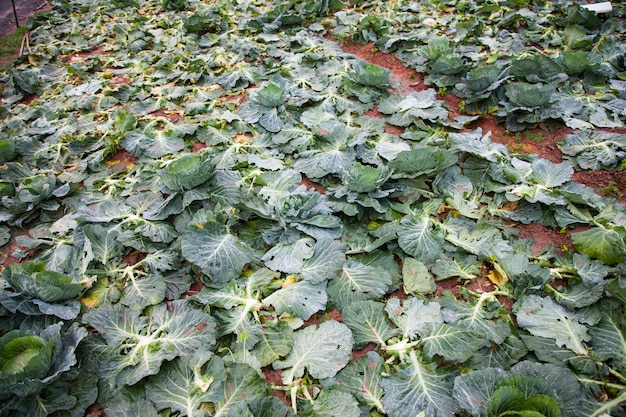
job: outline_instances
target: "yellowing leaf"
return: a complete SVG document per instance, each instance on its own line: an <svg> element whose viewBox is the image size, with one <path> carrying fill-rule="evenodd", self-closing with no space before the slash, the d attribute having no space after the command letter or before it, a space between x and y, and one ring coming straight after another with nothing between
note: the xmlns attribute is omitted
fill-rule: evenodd
<svg viewBox="0 0 626 417"><path fill-rule="evenodd" d="M100 302L100 298L96 292L95 292L90 293L90 294L80 298L79 301L88 308L90 309L94 308L98 306Z"/></svg>
<svg viewBox="0 0 626 417"><path fill-rule="evenodd" d="M507 202L502 205L502 210L511 211L513 211L517 209L518 203L517 201L510 201L512 202Z"/></svg>
<svg viewBox="0 0 626 417"><path fill-rule="evenodd" d="M296 282L295 278L293 275L289 275L284 281L282 284L281 288L286 288L292 285Z"/></svg>
<svg viewBox="0 0 626 417"><path fill-rule="evenodd" d="M499 286L504 283L508 281L508 276L504 270L498 265L494 263L494 269L490 271L487 275L488 278L494 285Z"/></svg>

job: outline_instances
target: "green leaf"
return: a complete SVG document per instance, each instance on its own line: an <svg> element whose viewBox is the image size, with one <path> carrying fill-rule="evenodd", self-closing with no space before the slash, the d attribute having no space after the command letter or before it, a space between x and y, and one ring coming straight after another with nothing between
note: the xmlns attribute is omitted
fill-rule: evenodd
<svg viewBox="0 0 626 417"><path fill-rule="evenodd" d="M264 325L259 336L260 340L255 346L252 352L259 361L260 366L267 366L278 359L287 355L292 350L292 341L293 331L287 322L280 320L270 325Z"/></svg>
<svg viewBox="0 0 626 417"><path fill-rule="evenodd" d="M343 322L349 327L352 332L356 348L361 348L370 343L374 343L384 347L387 341L398 334L398 330L392 326L385 312L385 304L377 301L357 301L347 306L342 312Z"/></svg>
<svg viewBox="0 0 626 417"><path fill-rule="evenodd" d="M206 223L203 228L192 228L183 233L181 240L181 249L183 257L197 266L214 282L226 282L239 276L247 263L254 259L254 254L252 250L227 231L225 227L216 223Z"/></svg>
<svg viewBox="0 0 626 417"><path fill-rule="evenodd" d="M425 264L413 258L408 257L403 260L402 273L405 293L409 293L414 295L431 293L435 291L436 287L433 277L429 272Z"/></svg>
<svg viewBox="0 0 626 417"><path fill-rule="evenodd" d="M110 228L108 229L101 225L97 224L87 224L82 227L82 230L85 235L86 239L84 247L85 257L85 263L94 260L98 262L102 265L107 265L113 259L120 256L123 252L123 247L118 241L119 233L114 229Z"/></svg>
<svg viewBox="0 0 626 417"><path fill-rule="evenodd" d="M619 369L626 369L626 324L623 315L619 312L611 312L611 314L605 314L597 325L590 328L589 332L594 353L598 355L605 361L609 360Z"/></svg>
<svg viewBox="0 0 626 417"><path fill-rule="evenodd" d="M444 323L441 323L432 325L429 333L419 338L424 345L423 349L426 356L431 359L436 355L442 356L447 361L459 363L465 362L477 352L481 348L486 346L486 342L488 342L484 336L474 330L462 327L454 326Z"/></svg>
<svg viewBox="0 0 626 417"><path fill-rule="evenodd" d="M338 416L353 417L360 417L361 413L358 404L352 395L346 392L335 390L322 390L312 404L312 408L316 417L334 417Z"/></svg>
<svg viewBox="0 0 626 417"><path fill-rule="evenodd" d="M83 321L96 329L105 342L97 347L104 354L99 371L108 381L111 386L118 384L132 385L149 375L153 375L159 372L162 362L194 352L205 352L215 344L215 321L211 316L201 310L194 308L187 302L183 300L172 302L171 312L165 304L160 304L154 307L150 317L142 316L139 311L130 310L119 304L105 304L84 314Z"/></svg>
<svg viewBox="0 0 626 417"><path fill-rule="evenodd" d="M351 392L360 402L377 409L382 412L384 410L382 402L382 397L384 393L381 386L382 376L384 369L384 360L378 353L371 351L359 358L351 360L346 367L339 372L334 378L331 378L331 383L339 389Z"/></svg>
<svg viewBox="0 0 626 417"><path fill-rule="evenodd" d="M313 247L313 256L305 260L302 267L301 273L305 280L313 283L317 283L328 280L335 276L342 266L345 260L345 244L339 240L329 239L318 239Z"/></svg>
<svg viewBox="0 0 626 417"><path fill-rule="evenodd" d="M416 339L419 334L427 333L430 329L430 324L436 324L443 323L443 318L441 314L440 305L437 301L432 301L427 304L421 299L411 297L404 300L401 306L399 298L390 298L387 302L385 309L390 319L398 328L403 338Z"/></svg>
<svg viewBox="0 0 626 417"><path fill-rule="evenodd" d="M182 416L197 417L206 416L201 407L206 403L216 403L222 398L223 392L222 384L226 378L226 373L222 359L214 356L206 363L193 357L183 357L164 363L157 377L150 380L146 383L146 397L152 401L157 410L169 409L173 412L178 412Z"/></svg>
<svg viewBox="0 0 626 417"><path fill-rule="evenodd" d="M568 161L556 164L544 159L538 159L531 164L532 171L531 176L532 180L546 188L553 188L564 184L565 182L570 181L574 172L573 166Z"/></svg>
<svg viewBox="0 0 626 417"><path fill-rule="evenodd" d="M168 164L166 168L160 171L160 178L169 189L175 191L181 191L191 189L204 183L214 175L211 166L210 160L204 154L191 154L183 155Z"/></svg>
<svg viewBox="0 0 626 417"><path fill-rule="evenodd" d="M461 279L474 279L480 272L479 267L480 269L481 264L475 256L469 255L464 256L457 253L453 259L444 254L437 260L431 269L432 273L437 276L437 280L441 280L453 277L457 277Z"/></svg>
<svg viewBox="0 0 626 417"><path fill-rule="evenodd" d="M122 387L116 391L113 396L108 398L107 405L103 407L107 417L127 417L141 415L157 415L158 412L151 401L146 398L144 385L137 385L133 387Z"/></svg>
<svg viewBox="0 0 626 417"><path fill-rule="evenodd" d="M399 152L394 160L389 163L389 167L395 171L393 178L402 177L414 178L422 176L429 176L434 173L442 171L446 168L454 165L457 161L457 156L449 151L439 149L432 147L423 147Z"/></svg>
<svg viewBox="0 0 626 417"><path fill-rule="evenodd" d="M556 89L556 84L552 83L547 84L537 83L533 84L521 82L513 82L505 85L505 94L513 104L523 108L535 108L543 106L549 103L552 95Z"/></svg>
<svg viewBox="0 0 626 417"><path fill-rule="evenodd" d="M240 363L232 363L226 365L226 377L222 384L222 388L223 394L221 399L215 403L215 411L212 416L219 416L242 415L239 413L233 414L238 407L252 402L267 395L267 387L264 381L253 368L246 364Z"/></svg>
<svg viewBox="0 0 626 417"><path fill-rule="evenodd" d="M390 87L389 79L391 74L390 70L371 63L367 63L363 61L356 61L353 66L354 71L348 75L356 82L365 86L380 88L386 88Z"/></svg>
<svg viewBox="0 0 626 417"><path fill-rule="evenodd" d="M576 250L593 258L601 261L609 265L613 265L622 262L626 260L626 232L619 230L602 227L594 227L584 231L572 233L572 242Z"/></svg>
<svg viewBox="0 0 626 417"><path fill-rule="evenodd" d="M353 341L351 331L346 325L333 320L329 320L317 326L313 325L305 328L294 333L293 340L293 348L289 355L283 360L279 360L273 363L273 368L278 370L283 369L289 369L283 372L283 384L291 384L295 379L304 376L305 368L312 377L321 379L335 376L349 361L353 345Z"/></svg>
<svg viewBox="0 0 626 417"><path fill-rule="evenodd" d="M22 378L40 379L47 375L51 365L52 355L54 344L45 340L38 336L14 330L0 337L0 381L4 383L9 375L19 374Z"/></svg>
<svg viewBox="0 0 626 417"><path fill-rule="evenodd" d="M286 93L285 89L278 83L274 81L270 81L258 90L255 98L258 103L264 106L269 108L276 107L280 105L285 101Z"/></svg>
<svg viewBox="0 0 626 417"><path fill-rule="evenodd" d="M485 367L497 367L503 369L509 369L528 353L528 349L525 343L520 339L514 335L510 335L501 343L494 347L490 347L483 349L479 352L482 358L483 363Z"/></svg>
<svg viewBox="0 0 626 417"><path fill-rule="evenodd" d="M455 415L459 408L458 404L452 395L453 384L450 375L433 372L433 369L418 359L414 351L412 351L406 368L383 379L381 383L385 393L382 400L384 408L389 417L413 417L423 412L425 416L431 417L438 416L450 416Z"/></svg>
<svg viewBox="0 0 626 417"><path fill-rule="evenodd" d="M338 275L333 278L328 284L327 291L331 300L337 308L342 309L347 306L356 301L360 301L380 298L387 292L392 283L391 275L386 271L380 268L363 264L363 263L350 259L346 261Z"/></svg>
<svg viewBox="0 0 626 417"><path fill-rule="evenodd" d="M533 389L529 392L534 392L547 395L556 400L563 415L570 416L575 416L580 414L581 406L585 397L582 390L576 375L569 369L560 365L546 364L529 361L522 361L511 368L510 372L513 376L518 375L522 376L520 387L524 390Z"/></svg>
<svg viewBox="0 0 626 417"><path fill-rule="evenodd" d="M469 412L473 415L483 415L485 405L492 398L496 385L509 374L499 368L484 368L461 375L454 379L454 384L453 395L463 409Z"/></svg>
<svg viewBox="0 0 626 417"><path fill-rule="evenodd" d="M413 216L405 216L402 220L398 232L398 243L405 252L415 259L424 263L429 263L435 261L443 250L444 238L443 233L436 229L434 222L427 215L419 216L415 215Z"/></svg>
<svg viewBox="0 0 626 417"><path fill-rule="evenodd" d="M161 302L165 299L166 291L166 284L162 276L158 275L152 275L145 277L131 277L127 284L123 289L120 302L132 310L143 310L146 306L155 305Z"/></svg>
<svg viewBox="0 0 626 417"><path fill-rule="evenodd" d="M305 260L311 258L314 252L313 247L315 241L311 238L302 238L293 243L287 244L279 243L273 247L264 255L262 259L267 267L273 270L288 273L299 273L303 268Z"/></svg>
<svg viewBox="0 0 626 417"><path fill-rule="evenodd" d="M307 281L301 281L284 288L280 289L274 292L263 300L263 303L272 305L278 314L288 313L295 317L305 320L309 319L315 313L326 308L327 299L326 286L326 280L316 285Z"/></svg>
<svg viewBox="0 0 626 417"><path fill-rule="evenodd" d="M10 161L14 160L16 155L16 145L14 140L10 139L0 139L0 165Z"/></svg>
<svg viewBox="0 0 626 417"><path fill-rule="evenodd" d="M444 37L434 37L428 41L428 45L419 48L418 54L430 60L435 60L453 51L450 45L450 41Z"/></svg>
<svg viewBox="0 0 626 417"><path fill-rule="evenodd" d="M278 397L261 397L252 402L249 407L255 417L296 417L292 409L287 407Z"/></svg>
<svg viewBox="0 0 626 417"><path fill-rule="evenodd" d="M121 144L124 148L134 156L138 157L159 158L169 154L175 154L184 149L185 144L179 133L175 132L170 124L166 130L157 127L157 120L149 123L141 130L134 130L126 133L126 136L122 139Z"/></svg>
<svg viewBox="0 0 626 417"><path fill-rule="evenodd" d="M443 309L442 314L446 321L455 325L468 328L486 336L491 341L497 344L501 344L511 334L511 330L509 326L505 321L499 320L494 320L497 316L497 310L493 311L490 307L481 302L475 302L475 303L458 300L451 296L445 296L438 299Z"/></svg>
<svg viewBox="0 0 626 417"><path fill-rule="evenodd" d="M564 346L577 353L583 355L587 355L587 348L584 342L591 340L587 331L587 327L581 324L579 317L574 313L566 309L549 298L544 298L534 295L529 295L516 302L514 308L519 326L526 329L533 335L548 338L555 340L555 345L560 347Z"/></svg>
<svg viewBox="0 0 626 417"><path fill-rule="evenodd" d="M4 270L2 276L11 287L15 290L30 298L38 299L48 303L53 303L77 298L86 289L83 285L78 283L74 283L71 278L63 274L53 271L44 270L44 264L40 262L27 261L21 266L17 264L9 264ZM29 274L27 269L33 271Z"/></svg>
<svg viewBox="0 0 626 417"><path fill-rule="evenodd" d="M590 169L594 170L608 168L614 168L623 158L626 153L626 135L592 130L580 130L567 135L558 143L559 149L565 154L574 158L579 167L586 170Z"/></svg>

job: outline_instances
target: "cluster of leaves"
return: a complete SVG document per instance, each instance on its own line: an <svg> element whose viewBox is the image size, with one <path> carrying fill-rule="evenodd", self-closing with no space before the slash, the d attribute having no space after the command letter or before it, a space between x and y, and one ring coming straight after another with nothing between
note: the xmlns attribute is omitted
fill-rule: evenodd
<svg viewBox="0 0 626 417"><path fill-rule="evenodd" d="M508 1L468 1L430 0L417 4L392 2L387 5L373 4L357 13L345 12L338 16L338 24L334 31L336 35L360 41L370 41L384 51L395 52L404 62L426 75L426 82L464 98L468 112L493 113L505 122L510 131L519 131L536 124L558 120L573 128L623 127L626 68L624 64L624 21L597 15L575 3ZM617 8L612 12L615 17L622 16L625 10Z"/></svg>
<svg viewBox="0 0 626 417"><path fill-rule="evenodd" d="M567 137L562 144L574 161L555 164L532 155L516 156L490 140L490 132L463 129L471 117L452 119L434 90L392 95L391 71L348 55L326 36L326 25L356 22L360 11L334 1L280 2L74 0L55 2L52 13L38 17L31 32L31 53L4 76L0 182L3 243L16 242L11 257L30 260L6 265L0 284L0 384L6 393L0 415L82 415L96 401L108 416L139 415L188 416L366 416L533 415L596 416L624 411L626 379L625 307L626 301L626 213L622 205L572 181L574 167L611 166L621 162L621 138L598 135ZM574 251L530 251L531 242L516 235L515 222L558 228L579 227L573 237ZM418 47L431 71L461 64L442 36ZM362 39L385 38L390 45L418 41L395 32L383 16L360 23ZM525 101L527 85L559 91L559 79L504 83L510 75L498 74L508 96ZM487 285L461 286L458 295L436 293L437 281ZM424 11L399 8L397 22L425 19ZM609 141L613 160L596 151ZM404 129L401 135L386 133L386 123ZM367 116L375 108L383 117Z"/></svg>

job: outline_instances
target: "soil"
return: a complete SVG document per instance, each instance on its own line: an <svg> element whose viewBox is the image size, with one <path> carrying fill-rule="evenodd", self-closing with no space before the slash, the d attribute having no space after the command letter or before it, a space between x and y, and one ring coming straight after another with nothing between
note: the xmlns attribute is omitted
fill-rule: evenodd
<svg viewBox="0 0 626 417"><path fill-rule="evenodd" d="M27 22L29 18L33 16L36 12L50 10L50 5L48 1L44 0L0 0L0 37L6 36L16 30L18 26L24 26ZM14 4L17 15L17 23L16 25L15 14L13 8Z"/></svg>

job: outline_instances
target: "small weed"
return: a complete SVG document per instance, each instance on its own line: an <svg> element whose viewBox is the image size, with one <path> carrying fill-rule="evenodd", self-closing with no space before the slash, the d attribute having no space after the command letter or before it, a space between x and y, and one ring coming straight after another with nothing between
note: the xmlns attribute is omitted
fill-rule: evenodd
<svg viewBox="0 0 626 417"><path fill-rule="evenodd" d="M465 112L466 108L466 102L467 101L463 100L459 102L458 107L459 111L463 113Z"/></svg>
<svg viewBox="0 0 626 417"><path fill-rule="evenodd" d="M537 142L542 142L545 138L542 134L529 131L526 131L522 134L524 135L524 139L529 140L531 140Z"/></svg>
<svg viewBox="0 0 626 417"><path fill-rule="evenodd" d="M619 188L616 182L614 181L609 181L607 185L604 187L603 192L604 196L607 197L612 196L616 197L621 198L623 197L623 193L621 193Z"/></svg>
<svg viewBox="0 0 626 417"><path fill-rule="evenodd" d="M527 154L528 152L523 144L519 143L521 144L514 145L509 147L509 151L512 153L517 154Z"/></svg>

